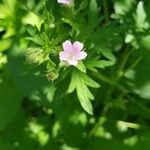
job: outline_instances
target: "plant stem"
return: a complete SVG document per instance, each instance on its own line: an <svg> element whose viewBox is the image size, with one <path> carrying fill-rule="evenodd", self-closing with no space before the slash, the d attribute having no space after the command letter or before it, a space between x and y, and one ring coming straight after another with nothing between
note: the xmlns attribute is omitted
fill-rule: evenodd
<svg viewBox="0 0 150 150"><path fill-rule="evenodd" d="M149 115L148 116L150 115L150 110L145 106L141 103L139 101L135 100L135 98L130 96L130 95L125 96L127 97L130 102L131 100L131 102L142 110L144 111L142 112L144 112Z"/></svg>
<svg viewBox="0 0 150 150"><path fill-rule="evenodd" d="M107 77L103 75L99 72L95 72L97 73L92 73L94 77L95 76L98 80L99 79L102 81L111 85L114 85L116 83Z"/></svg>
<svg viewBox="0 0 150 150"><path fill-rule="evenodd" d="M116 87L125 93L128 93L128 91L116 82L118 81L116 80L114 81L109 78L98 72L94 73L92 73L93 77L94 75L95 77L103 82L104 82L112 86L111 89L112 92L112 87Z"/></svg>
<svg viewBox="0 0 150 150"><path fill-rule="evenodd" d="M103 5L104 11L106 22L106 24L109 23L109 16L108 7L107 0L103 0Z"/></svg>
<svg viewBox="0 0 150 150"><path fill-rule="evenodd" d="M128 72L126 71L133 69L140 63L143 58L144 57L141 57L137 58L137 60L124 72Z"/></svg>
<svg viewBox="0 0 150 150"><path fill-rule="evenodd" d="M129 58L129 57L133 51L135 49L129 49L129 47L127 47L124 54L120 63L119 68L117 72L117 78L115 79L119 80L124 74L124 69L126 65Z"/></svg>

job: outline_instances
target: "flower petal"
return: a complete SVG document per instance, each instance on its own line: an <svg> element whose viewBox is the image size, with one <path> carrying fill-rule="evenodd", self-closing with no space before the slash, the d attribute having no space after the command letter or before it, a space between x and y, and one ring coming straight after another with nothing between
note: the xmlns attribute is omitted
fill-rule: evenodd
<svg viewBox="0 0 150 150"><path fill-rule="evenodd" d="M68 61L67 61L69 65L77 66L78 65L78 61L76 60L70 60Z"/></svg>
<svg viewBox="0 0 150 150"><path fill-rule="evenodd" d="M72 44L69 40L65 40L67 41L63 42L63 50L68 53L72 52Z"/></svg>
<svg viewBox="0 0 150 150"><path fill-rule="evenodd" d="M73 1L71 0L57 0L58 3L67 4L69 4Z"/></svg>
<svg viewBox="0 0 150 150"><path fill-rule="evenodd" d="M73 50L76 51L81 51L83 48L83 43L82 43L78 41L77 41L73 43Z"/></svg>
<svg viewBox="0 0 150 150"><path fill-rule="evenodd" d="M69 56L68 53L64 52L60 52L59 55L59 59L62 61L67 61Z"/></svg>
<svg viewBox="0 0 150 150"><path fill-rule="evenodd" d="M81 52L80 53L79 59L82 60L80 59L85 59L87 57L87 53L83 51Z"/></svg>

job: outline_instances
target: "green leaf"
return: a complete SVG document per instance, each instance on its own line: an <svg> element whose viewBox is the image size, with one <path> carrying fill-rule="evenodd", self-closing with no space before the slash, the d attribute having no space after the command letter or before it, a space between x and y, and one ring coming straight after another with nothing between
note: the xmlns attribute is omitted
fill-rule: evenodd
<svg viewBox="0 0 150 150"><path fill-rule="evenodd" d="M43 46L43 42L40 36L41 35L36 35L33 37L26 37L26 39L35 43L41 46Z"/></svg>
<svg viewBox="0 0 150 150"><path fill-rule="evenodd" d="M82 92L81 94L79 90L77 90L77 95L80 101L81 105L86 112L92 115L93 115L93 110L92 105L89 99L85 98L83 94L82 96Z"/></svg>
<svg viewBox="0 0 150 150"><path fill-rule="evenodd" d="M90 100L93 100L94 98L93 94L92 94L88 88L88 86L95 88L99 88L100 87L98 83L97 83L89 77L89 76L82 72L77 71L79 70L75 70L72 72L72 76L70 84L68 89L68 93L70 93L74 91L76 88L77 95L79 99L81 105L86 112L90 114L93 114L92 104L91 104Z"/></svg>
<svg viewBox="0 0 150 150"><path fill-rule="evenodd" d="M80 101L81 103L84 98L85 100L89 100L89 101L94 99L94 97L89 90L85 83L80 80L77 81L78 85L76 85L76 88L78 97L81 97L79 98ZM80 98L81 98L82 98L81 100Z"/></svg>
<svg viewBox="0 0 150 150"><path fill-rule="evenodd" d="M88 2L89 1L85 0L81 2L79 7L77 11L78 12L85 9L87 7L88 3Z"/></svg>
<svg viewBox="0 0 150 150"><path fill-rule="evenodd" d="M143 29L148 29L149 27L149 23L145 20L147 19L147 15L144 9L144 2L142 1L140 1L137 6L136 15L134 16L136 24L137 30L139 31L143 31Z"/></svg>
<svg viewBox="0 0 150 150"><path fill-rule="evenodd" d="M148 50L150 50L150 35L142 37L141 42L142 47Z"/></svg>
<svg viewBox="0 0 150 150"><path fill-rule="evenodd" d="M50 46L49 39L45 32L42 32L40 36L41 39L43 44L42 47L43 45L44 49L49 49Z"/></svg>
<svg viewBox="0 0 150 150"><path fill-rule="evenodd" d="M10 38L6 38L8 39L4 39L0 40L0 52L3 51L4 51L11 47L11 46L13 42L14 41Z"/></svg>
<svg viewBox="0 0 150 150"><path fill-rule="evenodd" d="M97 69L95 68L102 68L103 69L109 66L115 65L114 64L114 62L113 61L103 60L98 60L92 59L86 62L86 67L90 70L94 72L97 72Z"/></svg>
<svg viewBox="0 0 150 150"><path fill-rule="evenodd" d="M45 5L44 9L44 13L43 17L44 19L44 23L47 23L51 29L52 28L55 27L55 19L52 13L52 11L48 11Z"/></svg>
<svg viewBox="0 0 150 150"><path fill-rule="evenodd" d="M100 51L102 49L112 51L119 51L122 46L122 45L124 41L124 39L122 35L120 34L124 34L125 28L125 26L119 26L115 23L112 23L100 28L100 30L98 30L90 35L89 39L88 40L92 42L94 46L93 49L96 49L96 51Z"/></svg>
<svg viewBox="0 0 150 150"><path fill-rule="evenodd" d="M26 27L29 34L29 35L33 37L34 36L39 32L37 27L35 26L30 25L32 24L27 24Z"/></svg>
<svg viewBox="0 0 150 150"><path fill-rule="evenodd" d="M85 74L80 72L81 73L79 73L82 78L83 79L85 84L89 86L89 87L98 88L100 87L100 85L89 77L89 76Z"/></svg>
<svg viewBox="0 0 150 150"><path fill-rule="evenodd" d="M98 6L96 0L91 0L89 4L88 22L85 27L84 25L83 27L80 31L79 35L77 37L78 40L82 41L86 41L86 39L88 39L94 31L97 26L99 26L100 23L103 19L103 17L101 17L97 14L99 14L99 11Z"/></svg>
<svg viewBox="0 0 150 150"><path fill-rule="evenodd" d="M26 39L31 41L43 47L43 49L47 50L47 48L48 50L50 46L49 39L45 32L43 32L40 34L35 34L35 35L34 34L33 32L34 32L35 31L31 31L29 31L33 33L31 33L29 34L33 34L33 35L35 36L31 37L27 37Z"/></svg>
<svg viewBox="0 0 150 150"><path fill-rule="evenodd" d="M68 88L68 93L71 93L75 90L76 86L76 79L77 81L76 77L77 77L75 73L72 73L71 80L71 81Z"/></svg>
<svg viewBox="0 0 150 150"><path fill-rule="evenodd" d="M115 0L114 5L115 14L118 16L121 15L119 16L124 15L132 9L133 5L135 2L135 0Z"/></svg>
<svg viewBox="0 0 150 150"><path fill-rule="evenodd" d="M99 10L98 9L97 1L95 0L90 0L89 7L89 19L92 20L93 20L98 17Z"/></svg>
<svg viewBox="0 0 150 150"><path fill-rule="evenodd" d="M76 30L78 30L78 26L73 20L66 18L61 18L61 20L65 23L69 25Z"/></svg>
<svg viewBox="0 0 150 150"><path fill-rule="evenodd" d="M88 24L88 25L83 27L80 32L78 36L77 37L78 40L82 41L86 41L86 39L88 39L94 31L95 28L97 27L101 20L93 20L93 21Z"/></svg>
<svg viewBox="0 0 150 150"><path fill-rule="evenodd" d="M77 66L77 69L84 73L86 73L86 69L82 61L81 60Z"/></svg>
<svg viewBox="0 0 150 150"><path fill-rule="evenodd" d="M100 52L108 59L114 64L116 62L116 58L115 57L110 50L105 49L101 49Z"/></svg>

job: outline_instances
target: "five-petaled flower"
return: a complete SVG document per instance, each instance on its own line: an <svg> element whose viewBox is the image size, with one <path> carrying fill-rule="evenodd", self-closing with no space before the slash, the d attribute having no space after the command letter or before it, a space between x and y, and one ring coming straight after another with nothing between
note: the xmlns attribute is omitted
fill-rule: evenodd
<svg viewBox="0 0 150 150"><path fill-rule="evenodd" d="M80 60L82 60L86 58L87 54L86 52L82 51L83 49L83 43L78 42L80 41L76 41L72 44L69 40L65 40L67 41L63 42L63 50L65 51L61 51L59 54L60 61L66 62L69 66L70 65L77 66Z"/></svg>
<svg viewBox="0 0 150 150"><path fill-rule="evenodd" d="M72 3L72 0L57 0L57 2L63 4L67 4L67 5Z"/></svg>

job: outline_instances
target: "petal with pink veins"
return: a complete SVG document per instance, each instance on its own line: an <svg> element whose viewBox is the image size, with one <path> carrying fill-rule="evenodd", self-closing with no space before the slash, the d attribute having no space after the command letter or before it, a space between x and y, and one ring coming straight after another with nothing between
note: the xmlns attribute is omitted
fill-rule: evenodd
<svg viewBox="0 0 150 150"><path fill-rule="evenodd" d="M73 43L73 50L76 51L81 51L83 48L83 43L81 43L78 41L77 41Z"/></svg>
<svg viewBox="0 0 150 150"><path fill-rule="evenodd" d="M68 53L62 51L62 52L59 53L59 57L61 61L67 61L69 56Z"/></svg>
<svg viewBox="0 0 150 150"><path fill-rule="evenodd" d="M67 41L63 42L63 50L68 53L72 52L72 44L69 40L65 40Z"/></svg>
<svg viewBox="0 0 150 150"><path fill-rule="evenodd" d="M79 60L84 59L87 57L87 53L83 51L81 52L80 53Z"/></svg>

